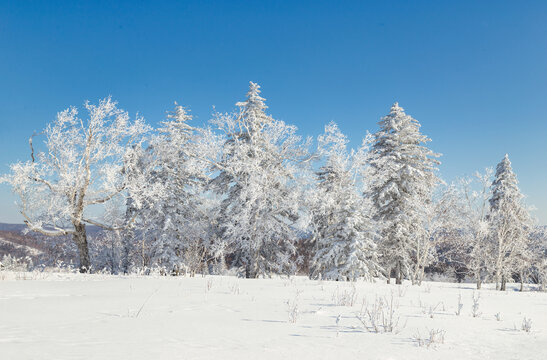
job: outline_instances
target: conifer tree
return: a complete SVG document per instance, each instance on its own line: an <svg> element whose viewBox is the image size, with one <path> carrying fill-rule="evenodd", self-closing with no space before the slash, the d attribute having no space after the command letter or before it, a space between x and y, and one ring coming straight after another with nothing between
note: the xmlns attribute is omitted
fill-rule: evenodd
<svg viewBox="0 0 547 360"><path fill-rule="evenodd" d="M373 142L368 161L370 168L371 182L369 192L373 203L375 218L380 226L380 244L385 266L389 273L394 270L397 284L401 284L404 276L408 276L412 266L413 248L411 243L424 234L424 204L430 202L432 190L439 180L435 174L436 166L439 162L434 158L439 156L424 145L431 140L421 133L418 121L405 113L403 109L396 102L391 108L390 113L379 121L380 130L373 135Z"/></svg>
<svg viewBox="0 0 547 360"><path fill-rule="evenodd" d="M528 212L523 203L523 196L520 191L517 178L513 170L507 153L501 162L497 165L495 177L492 186L492 196L490 200L490 253L492 257L491 265L496 283L496 288L502 291L506 289L506 282L512 278L513 272L519 272L522 278L524 270L529 264L530 255L528 254L530 219Z"/></svg>
<svg viewBox="0 0 547 360"><path fill-rule="evenodd" d="M299 217L299 210L297 174L301 161L306 154L305 146L301 145L299 137L295 135L296 128L274 119L265 113L266 108L265 99L260 96L259 86L251 81L246 100L235 104L240 108L237 114L219 114L214 122L225 136L222 159L218 163L219 174L211 182L212 189L223 199L218 219L219 237L225 242L235 266L244 266L246 278L254 278L272 273L294 273L295 244L299 233L295 224Z"/></svg>
<svg viewBox="0 0 547 360"><path fill-rule="evenodd" d="M356 188L356 169L354 165L354 153L348 154L346 146L348 141L335 123L331 123L325 127L325 133L319 137L319 147L318 152L324 159L324 164L316 174L319 182L312 211L314 228L314 245L315 251L312 261L311 277L336 280L355 280L361 277L369 279L379 274L379 267L373 228L364 203Z"/></svg>
<svg viewBox="0 0 547 360"><path fill-rule="evenodd" d="M200 242L207 238L209 220L203 204L202 192L208 179L207 173L208 163L203 160L203 131L188 125L192 118L185 108L175 103L175 110L167 114L167 120L162 122L157 135L151 139L149 148L138 161L141 166L142 187L135 190L146 191L143 208L139 213L140 234L148 245L149 265L161 268L166 273L179 272L183 269L196 272L196 255L188 252L200 252L204 256L203 246Z"/></svg>

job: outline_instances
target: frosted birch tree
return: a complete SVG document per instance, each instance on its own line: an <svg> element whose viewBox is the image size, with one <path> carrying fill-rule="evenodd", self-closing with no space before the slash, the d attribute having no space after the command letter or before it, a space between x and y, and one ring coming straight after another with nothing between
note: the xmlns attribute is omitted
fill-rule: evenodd
<svg viewBox="0 0 547 360"><path fill-rule="evenodd" d="M113 225L100 222L101 207L118 197L126 196L126 189L133 185L127 182L127 175L132 169L126 167L124 160L135 148L139 148L149 128L140 117L131 122L128 113L117 107L116 103L107 97L96 105L86 102L85 107L89 116L85 119L79 118L77 108L72 107L57 114L56 118L42 133L45 138L43 151L33 146L33 137L29 140L32 160L11 165L11 174L2 179L11 184L13 190L19 197L20 210L30 230L49 236L71 235L78 248L80 261L80 271L85 272L91 267L86 229L86 225L90 224L109 230L114 230Z"/></svg>
<svg viewBox="0 0 547 360"><path fill-rule="evenodd" d="M416 241L416 237L424 233L424 208L431 199L432 190L438 182L435 172L438 162L435 158L439 156L424 145L431 140L426 136L420 133L420 125L417 120L406 114L403 109L396 102L391 108L390 113L379 121L380 130L373 135L373 141L368 162L370 169L371 182L369 192L374 207L375 217L380 227L381 240L380 244L385 266L389 276L390 270L394 270L397 284L401 284L404 276L410 276L413 262L412 255L412 242Z"/></svg>
<svg viewBox="0 0 547 360"><path fill-rule="evenodd" d="M492 168L486 168L482 173L477 171L472 178L465 178L460 180L462 202L460 211L462 215L460 219L464 219L464 223L461 224L461 230L464 240L461 245L467 256L464 264L468 269L469 273L475 278L477 289L481 289L484 278L488 271L489 253L489 230L488 220L490 212L489 200L492 194L490 186L494 172Z"/></svg>
<svg viewBox="0 0 547 360"><path fill-rule="evenodd" d="M216 164L219 174L211 181L211 187L222 199L218 221L219 235L232 255L234 266L244 266L246 278L252 278L271 273L294 273L295 244L299 233L296 225L299 218L299 200L298 172L307 154L306 146L295 133L297 128L274 119L265 113L266 107L257 84L251 81L246 101L236 103L240 110L235 114L218 114L213 122L225 136L222 159Z"/></svg>
<svg viewBox="0 0 547 360"><path fill-rule="evenodd" d="M438 260L438 248L447 238L452 237L461 223L459 207L459 200L457 188L453 185L445 186L444 185L436 190L432 197L432 200L424 203L423 214L423 226L420 233L416 233L414 239L410 242L410 246L413 261L411 269L410 278L413 284L421 285L424 278L426 268Z"/></svg>
<svg viewBox="0 0 547 360"><path fill-rule="evenodd" d="M376 244L374 240L375 233L370 216L370 212L358 191L356 182L358 173L354 156L355 152L348 153L347 146L348 140L340 131L336 123L331 123L325 127L325 133L318 138L318 154L324 163L316 173L318 183L313 204L312 214L314 249L314 254L311 265L311 277L338 280L354 280L361 278L370 279L381 274Z"/></svg>

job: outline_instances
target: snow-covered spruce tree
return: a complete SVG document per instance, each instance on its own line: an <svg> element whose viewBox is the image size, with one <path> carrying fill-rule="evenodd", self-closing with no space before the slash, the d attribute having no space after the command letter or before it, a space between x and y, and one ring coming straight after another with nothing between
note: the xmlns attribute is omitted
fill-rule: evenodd
<svg viewBox="0 0 547 360"><path fill-rule="evenodd" d="M142 241L147 241L148 266L158 267L164 273L179 273L183 270L192 273L203 269L207 251L205 243L211 231L209 214L202 196L208 179L209 163L203 159L210 157L209 142L203 138L208 135L206 130L195 128L187 124L192 118L182 106L175 104L175 110L167 114L167 119L158 130L158 134L152 137L148 151L144 152L139 160L142 180L142 187L136 190L145 192L138 218L138 231L143 237Z"/></svg>
<svg viewBox="0 0 547 360"><path fill-rule="evenodd" d="M265 113L266 106L256 83L251 82L246 101L236 103L240 111L236 114L218 114L213 122L225 136L222 158L216 163L219 173L211 182L211 187L222 199L218 220L219 236L226 245L233 261L233 266L245 266L245 277L252 278L272 273L294 273L295 243L298 237L298 230L295 225L299 217L298 184L298 170L307 154L306 144L302 144L300 137L295 135L296 127L274 119Z"/></svg>
<svg viewBox="0 0 547 360"><path fill-rule="evenodd" d="M31 161L11 165L11 174L2 179L12 185L13 191L19 195L21 212L30 230L49 236L71 235L78 248L80 261L80 272L88 271L90 267L89 249L86 231L86 223L112 230L111 224L104 224L91 217L101 211L97 209L117 197L125 197L129 186L127 174L131 173L132 169L125 167L124 158L142 143L144 135L149 129L140 118L130 122L127 112L117 108L116 103L108 97L95 105L86 102L85 107L89 115L88 119L79 119L77 109L73 107L59 113L53 123L47 126L43 133L45 137L45 151L36 151L30 138Z"/></svg>
<svg viewBox="0 0 547 360"><path fill-rule="evenodd" d="M359 278L371 279L381 273L374 236L374 231L369 214L361 196L357 190L356 184L357 170L354 165L354 153L349 154L347 150L348 139L340 131L337 125L332 122L325 127L325 133L318 138L318 153L324 163L316 173L318 182L313 203L312 214L314 253L311 263L311 277L335 280L355 280Z"/></svg>
<svg viewBox="0 0 547 360"><path fill-rule="evenodd" d="M388 280L392 269L394 270L397 284L401 284L404 276L408 276L413 266L413 248L412 243L425 234L424 219L424 213L425 205L431 201L432 190L438 182L435 172L435 167L439 162L434 158L439 156L423 145L431 140L420 132L420 124L395 103L391 108L390 113L379 121L380 130L373 135L373 142L369 155L368 163L370 167L370 182L369 194L373 202L374 216L379 225L381 238L380 245L384 265L388 273Z"/></svg>
<svg viewBox="0 0 547 360"><path fill-rule="evenodd" d="M523 196L520 191L516 176L512 169L507 153L503 160L497 165L495 177L492 186L492 196L490 200L490 216L489 220L490 232L490 241L491 267L496 283L496 289L504 291L506 287L506 282L511 279L514 272L520 271L522 276L523 269L530 265L528 251L530 238L529 233L531 222L528 212L523 203Z"/></svg>

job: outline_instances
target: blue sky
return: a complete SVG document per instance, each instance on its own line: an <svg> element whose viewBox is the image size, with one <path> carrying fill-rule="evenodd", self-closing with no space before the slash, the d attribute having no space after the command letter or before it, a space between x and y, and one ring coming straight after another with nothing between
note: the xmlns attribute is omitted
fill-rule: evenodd
<svg viewBox="0 0 547 360"><path fill-rule="evenodd" d="M330 120L335 120L356 147L367 130L376 131L379 118L387 113L394 100L421 122L423 132L432 138L431 148L443 154L440 173L448 181L498 163L508 152L528 202L539 208L533 214L547 225L547 115L543 108L547 98L547 2L543 1L245 1L51 1L0 1L0 172L7 172L9 163L28 158L28 136L40 130L63 108L111 95L131 114L140 113L153 125L162 119L174 101L189 106L198 123L204 123L210 118L213 104L217 110L228 111L243 98L250 80L260 83L273 116L298 126L302 135L316 136ZM20 222L10 189L3 184L0 188L0 222Z"/></svg>

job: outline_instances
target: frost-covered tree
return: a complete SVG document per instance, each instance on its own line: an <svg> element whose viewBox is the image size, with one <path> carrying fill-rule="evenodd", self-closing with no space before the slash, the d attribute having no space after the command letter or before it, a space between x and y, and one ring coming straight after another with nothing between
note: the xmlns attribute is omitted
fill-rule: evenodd
<svg viewBox="0 0 547 360"><path fill-rule="evenodd" d="M336 280L355 280L360 277L369 279L381 273L376 246L374 239L375 234L369 210L358 191L356 184L357 171L354 156L354 152L348 153L347 148L348 139L341 132L336 124L332 122L325 127L325 133L318 138L318 154L324 163L316 173L318 183L313 204L312 213L314 252L311 265L311 277Z"/></svg>
<svg viewBox="0 0 547 360"><path fill-rule="evenodd" d="M86 102L85 107L89 115L87 119L79 118L77 109L72 107L57 114L56 118L43 132L45 139L43 152L35 148L30 138L31 160L11 165L11 174L2 179L11 184L13 191L20 197L19 208L30 230L49 236L70 235L78 248L81 272L88 271L90 267L89 247L86 232L86 223L112 230L112 224L102 224L97 218L102 206L118 197L126 197L127 189L130 185L127 175L133 170L126 167L124 160L134 149L139 147L143 140L143 136L149 129L141 118L131 121L127 113L116 106L116 102L107 97L96 106Z"/></svg>
<svg viewBox="0 0 547 360"><path fill-rule="evenodd" d="M463 178L458 182L459 202L454 207L459 215L453 220L452 225L456 230L453 243L451 257L466 269L467 274L473 277L476 282L477 289L481 289L482 284L488 271L489 257L489 230L488 221L490 208L489 204L489 200L491 196L491 190L490 186L492 181L493 172L493 168L486 168L484 172L476 172L473 177Z"/></svg>
<svg viewBox="0 0 547 360"><path fill-rule="evenodd" d="M266 107L257 84L251 82L246 101L236 103L240 110L235 114L218 114L214 122L225 137L222 158L215 164L220 173L211 181L211 187L222 199L218 220L219 236L230 251L234 266L245 266L245 277L252 278L273 272L294 273L295 242L300 234L296 225L299 218L299 190L298 173L307 151L306 146L296 134L296 127L274 119L265 113Z"/></svg>
<svg viewBox="0 0 547 360"><path fill-rule="evenodd" d="M544 292L547 287L547 226L540 226L536 225L531 232L530 237L531 238L530 245L531 261L532 267L530 272L532 280L540 285L540 289Z"/></svg>
<svg viewBox="0 0 547 360"><path fill-rule="evenodd" d="M438 182L435 172L435 167L439 162L434 158L439 156L424 145L431 140L420 132L420 123L405 113L403 109L396 102L391 108L390 113L379 121L380 130L373 135L373 142L369 156L371 182L369 192L374 207L375 217L380 227L381 240L380 244L385 266L389 273L394 270L397 284L401 284L404 276L410 274L413 262L413 248L412 243L424 234L424 213L425 205L431 201L432 190Z"/></svg>
<svg viewBox="0 0 547 360"><path fill-rule="evenodd" d="M424 203L424 219L422 232L418 234L410 243L410 247L412 251L412 270L410 277L413 284L421 285L424 278L426 268L431 265L440 260L440 256L446 258L447 254L441 253L446 250L447 242L456 237L462 223L459 205L460 203L459 194L456 187L452 184L447 186L440 186L434 193L431 201Z"/></svg>
<svg viewBox="0 0 547 360"><path fill-rule="evenodd" d="M496 172L492 186L492 196L490 200L490 216L489 220L490 230L490 253L492 257L491 265L495 280L497 289L505 290L507 281L512 278L513 272L520 270L522 276L522 269L529 265L528 245L531 220L523 201L523 197L518 186L517 178L512 169L507 153L502 161L496 166Z"/></svg>
<svg viewBox="0 0 547 360"><path fill-rule="evenodd" d="M210 224L212 220L203 195L208 178L209 163L205 159L210 158L215 150L208 138L211 134L206 130L193 127L188 123L192 118L184 107L175 104L175 110L167 114L167 120L162 122L157 134L151 139L148 151L142 152L138 161L142 185L138 190L146 193L139 215L138 230L144 241L148 242L148 266L156 266L166 273L178 273L183 270L198 271L198 267L203 265L207 251L205 244L210 232Z"/></svg>

